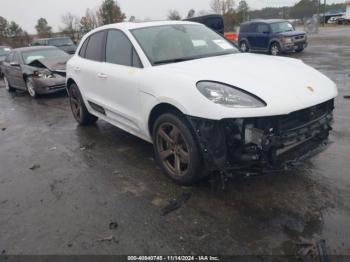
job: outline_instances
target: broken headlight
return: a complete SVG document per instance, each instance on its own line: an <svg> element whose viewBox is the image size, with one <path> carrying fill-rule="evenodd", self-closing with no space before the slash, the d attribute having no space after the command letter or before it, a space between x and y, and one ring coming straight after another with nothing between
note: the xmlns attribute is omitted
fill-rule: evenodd
<svg viewBox="0 0 350 262"><path fill-rule="evenodd" d="M227 107L238 108L254 108L265 107L266 103L262 100L254 95L247 92L236 87L231 86L224 84L216 82L206 81L201 81L197 83L197 88L201 93L203 95L208 99L213 102Z"/></svg>
<svg viewBox="0 0 350 262"><path fill-rule="evenodd" d="M48 70L42 70L38 71L34 71L33 76L39 78L54 78L54 76L52 72Z"/></svg>

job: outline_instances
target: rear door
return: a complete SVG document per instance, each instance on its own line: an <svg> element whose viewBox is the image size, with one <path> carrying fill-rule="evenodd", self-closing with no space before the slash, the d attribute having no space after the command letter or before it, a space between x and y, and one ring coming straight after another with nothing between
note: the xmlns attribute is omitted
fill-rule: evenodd
<svg viewBox="0 0 350 262"><path fill-rule="evenodd" d="M100 31L96 33L91 35L83 44L78 56L74 57L71 64L74 78L82 92L83 97L86 102L91 101L97 104L100 103L103 98L101 95L104 88L101 84L101 82L97 72L103 63L104 57L103 51L105 43L106 31Z"/></svg>
<svg viewBox="0 0 350 262"><path fill-rule="evenodd" d="M258 23L256 29L257 33L256 31L255 41L256 45L255 44L256 49L263 50L267 49L269 44L270 34L270 28L268 24L262 23Z"/></svg>
<svg viewBox="0 0 350 262"><path fill-rule="evenodd" d="M255 49L256 49L257 45L256 40L257 24L255 23L251 23L248 28L248 31L246 32L246 36L249 42L250 48Z"/></svg>
<svg viewBox="0 0 350 262"><path fill-rule="evenodd" d="M102 63L98 69L97 67L97 73L100 89L97 89L98 105L104 108L106 116L113 122L116 122L120 127L130 131L139 132L140 109L139 92L139 77L142 70L142 65L138 55L129 39L122 31L115 29L110 29L107 34L105 54L105 63Z"/></svg>

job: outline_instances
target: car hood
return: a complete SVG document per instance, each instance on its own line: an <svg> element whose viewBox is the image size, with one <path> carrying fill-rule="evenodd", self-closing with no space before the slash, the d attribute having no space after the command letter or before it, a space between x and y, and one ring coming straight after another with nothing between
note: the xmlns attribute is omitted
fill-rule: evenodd
<svg viewBox="0 0 350 262"><path fill-rule="evenodd" d="M290 37L300 35L305 35L306 33L302 31L286 31L288 32L284 32L278 33L283 36Z"/></svg>
<svg viewBox="0 0 350 262"><path fill-rule="evenodd" d="M189 83L195 88L196 82L206 80L220 82L237 87L246 91L259 97L267 103L267 107L260 109L259 115L280 114L286 114L330 100L337 96L337 89L335 84L325 76L311 67L305 64L300 60L288 58L267 56L266 55L239 53L230 55L220 56L177 63L159 66L159 70L170 75L177 79L181 75L182 79L186 78Z"/></svg>
<svg viewBox="0 0 350 262"><path fill-rule="evenodd" d="M65 72L66 70L66 64L67 62L70 58L70 56L65 56L67 57L52 58L48 58L35 60L30 63L29 66L42 68L46 68L50 70L51 71L61 72Z"/></svg>

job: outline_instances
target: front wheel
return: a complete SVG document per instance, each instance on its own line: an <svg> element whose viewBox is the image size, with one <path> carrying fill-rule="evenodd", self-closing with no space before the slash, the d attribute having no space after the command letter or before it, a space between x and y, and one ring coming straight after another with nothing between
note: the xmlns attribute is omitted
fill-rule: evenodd
<svg viewBox="0 0 350 262"><path fill-rule="evenodd" d="M171 113L165 113L156 120L153 131L153 140L156 159L167 176L177 183L183 185L190 185L204 178L201 172L201 159L198 147L188 123L184 117L179 114Z"/></svg>
<svg viewBox="0 0 350 262"><path fill-rule="evenodd" d="M281 54L281 48L279 43L275 42L271 44L270 49L270 54L274 56L277 56Z"/></svg>
<svg viewBox="0 0 350 262"><path fill-rule="evenodd" d="M91 125L95 123L98 119L97 117L89 113L84 103L82 96L78 87L76 84L72 84L69 88L69 97L70 105L73 115L77 122L81 125Z"/></svg>
<svg viewBox="0 0 350 262"><path fill-rule="evenodd" d="M38 96L37 92L35 90L33 79L30 77L26 79L26 87L29 94L32 98L37 98Z"/></svg>

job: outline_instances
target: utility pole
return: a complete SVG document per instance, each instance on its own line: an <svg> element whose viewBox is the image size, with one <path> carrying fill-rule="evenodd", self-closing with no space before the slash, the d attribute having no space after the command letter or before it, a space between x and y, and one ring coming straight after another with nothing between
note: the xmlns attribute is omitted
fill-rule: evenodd
<svg viewBox="0 0 350 262"><path fill-rule="evenodd" d="M326 19L326 0L324 0L324 8L323 23L323 27L325 27Z"/></svg>

